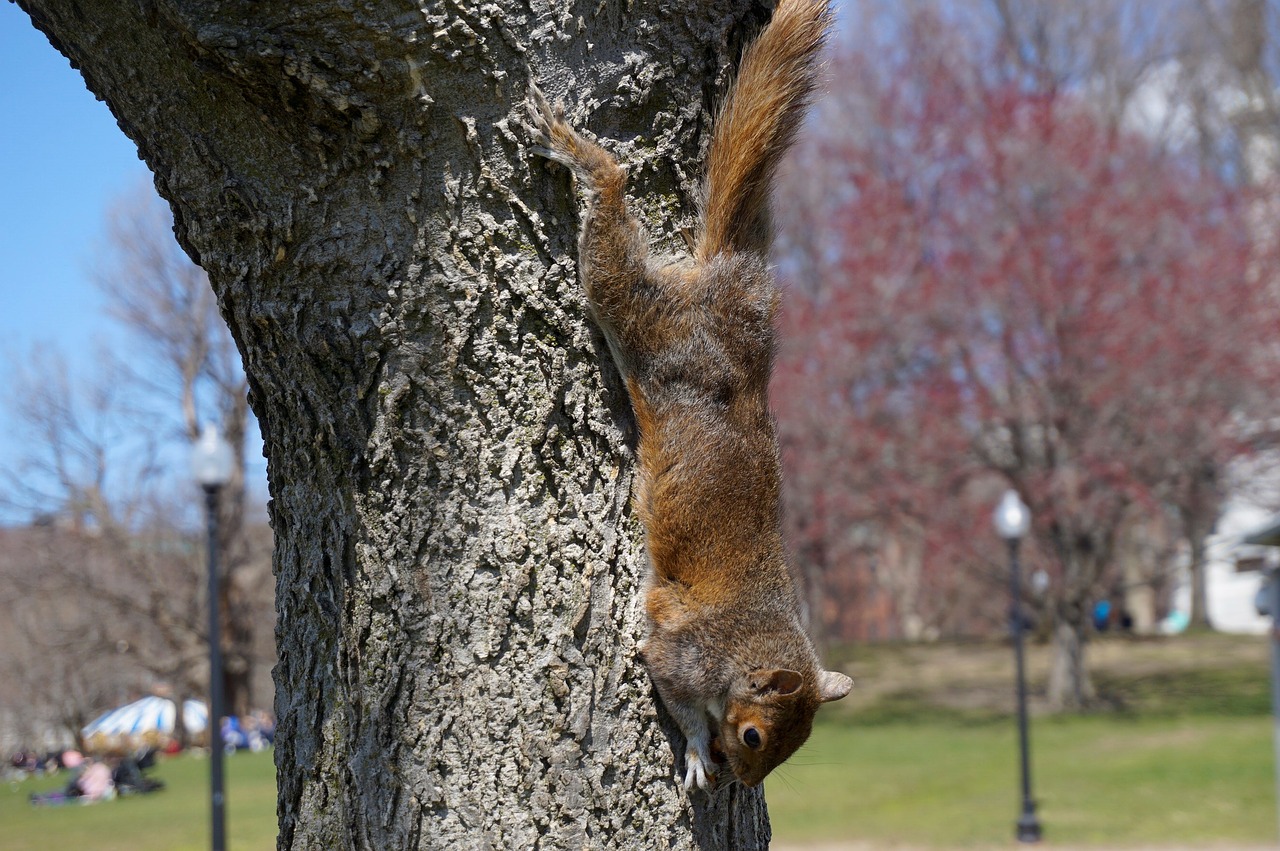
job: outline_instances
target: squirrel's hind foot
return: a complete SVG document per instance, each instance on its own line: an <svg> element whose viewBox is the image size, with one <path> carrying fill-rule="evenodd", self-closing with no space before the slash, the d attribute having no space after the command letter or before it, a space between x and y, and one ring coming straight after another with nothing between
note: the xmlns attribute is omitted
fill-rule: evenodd
<svg viewBox="0 0 1280 851"><path fill-rule="evenodd" d="M530 82L526 102L526 108L529 120L527 124L531 138L536 145L530 149L534 154L560 163L571 168L575 165L573 158L560 149L555 140L555 134L558 127L563 126L572 134L572 129L568 128L563 103L558 101L553 107L536 83Z"/></svg>
<svg viewBox="0 0 1280 851"><path fill-rule="evenodd" d="M551 103L537 85L531 81L526 99L530 137L534 144L530 149L532 153L566 166L590 193L609 183L620 183L624 176L623 171L611 154L579 134L568 122L562 101Z"/></svg>

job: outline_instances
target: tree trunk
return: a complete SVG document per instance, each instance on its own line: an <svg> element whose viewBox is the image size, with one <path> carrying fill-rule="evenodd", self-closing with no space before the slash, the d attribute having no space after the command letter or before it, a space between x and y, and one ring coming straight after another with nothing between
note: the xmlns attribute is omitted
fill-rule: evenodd
<svg viewBox="0 0 1280 851"><path fill-rule="evenodd" d="M276 539L279 848L764 848L770 834L760 793L735 787L689 802L674 782L674 727L657 721L654 693L634 651L645 627L637 593L645 566L638 524L630 517L630 409L604 348L588 322L574 267L577 221L566 172L530 158L519 120L529 75L567 102L575 124L628 142L610 144L632 168L632 189L654 232L668 241L691 220L698 156L711 105L725 91L728 63L765 14L754 2L727 0L689 6L654 0L582 4L438 3L254 2L21 0L39 27L68 55L139 147L176 214L178 239L206 269L242 354L265 441Z"/></svg>
<svg viewBox="0 0 1280 851"><path fill-rule="evenodd" d="M1210 459L1204 458L1194 465L1178 506L1185 536L1190 552L1191 609L1189 613L1190 626L1211 630L1212 625L1208 612L1208 598L1206 554L1207 539L1214 529L1223 501L1217 467Z"/></svg>
<svg viewBox="0 0 1280 851"><path fill-rule="evenodd" d="M248 405L241 388L219 388L226 398L220 398L219 427L235 455L231 478L221 490L219 501L219 542L223 565L219 583L224 691L226 708L230 715L245 716L255 707L251 705L251 684L254 678L256 629L253 593L248 575L254 568L251 562L255 555L250 546L245 520L247 493L245 478L245 448L249 419Z"/></svg>
<svg viewBox="0 0 1280 851"><path fill-rule="evenodd" d="M1048 705L1054 711L1086 709L1095 702L1096 693L1085 662L1085 652L1089 627L1087 602L1082 600L1064 602L1056 607L1048 688Z"/></svg>
<svg viewBox="0 0 1280 851"><path fill-rule="evenodd" d="M898 621L899 636L907 641L915 642L923 639L925 622L920 612L920 594L924 563L925 540L922 526L910 517L904 517L887 528L881 549L883 568L875 573L881 585L891 596Z"/></svg>
<svg viewBox="0 0 1280 851"><path fill-rule="evenodd" d="M1191 608L1189 619L1190 626L1205 629L1212 629L1212 624L1208 614L1208 599L1206 557L1206 535L1197 530L1188 530L1190 557Z"/></svg>
<svg viewBox="0 0 1280 851"><path fill-rule="evenodd" d="M1092 607L1098 588L1105 584L1104 578L1116 549L1117 538L1128 505L1113 501L1109 511L1103 505L1094 510L1092 520L1078 519L1074 522L1055 521L1047 528L1048 535L1042 539L1046 551L1055 553L1062 569L1061 579L1055 590L1053 605L1053 644L1048 687L1048 704L1053 711L1088 709L1096 702L1096 692L1085 662L1087 642L1092 629Z"/></svg>

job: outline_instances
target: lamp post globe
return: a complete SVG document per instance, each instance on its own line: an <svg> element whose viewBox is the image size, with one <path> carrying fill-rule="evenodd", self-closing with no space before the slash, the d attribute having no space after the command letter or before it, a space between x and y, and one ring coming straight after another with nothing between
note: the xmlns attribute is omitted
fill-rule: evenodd
<svg viewBox="0 0 1280 851"><path fill-rule="evenodd" d="M234 466L234 455L231 446L223 439L214 425L206 424L193 446L191 454L191 470L196 481L205 489L222 487L230 480Z"/></svg>
<svg viewBox="0 0 1280 851"><path fill-rule="evenodd" d="M1016 490L1008 489L1004 493L993 514L993 522L998 535L1007 541L1014 541L1021 540L1028 533L1030 526L1030 512L1019 496Z"/></svg>

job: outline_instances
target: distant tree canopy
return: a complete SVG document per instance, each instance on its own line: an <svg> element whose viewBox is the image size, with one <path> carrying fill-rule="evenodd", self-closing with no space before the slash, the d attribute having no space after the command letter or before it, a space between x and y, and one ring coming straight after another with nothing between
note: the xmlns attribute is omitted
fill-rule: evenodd
<svg viewBox="0 0 1280 851"><path fill-rule="evenodd" d="M1248 424L1266 416L1277 372L1275 246L1267 226L1267 192L1225 183L1198 163L1117 125L1083 95L1021 73L996 74L1002 59L957 43L937 16L921 12L910 19L894 59L846 51L832 67L837 84L795 161L783 206L783 268L793 283L775 392L791 479L793 530L801 552L834 566L862 560L890 600L905 636L927 624L945 630L998 621L1008 603L999 585L971 580L1004 568L989 516L1000 487L1014 486L1033 510L1036 563L1049 568L1056 654L1050 696L1057 705L1082 705L1092 697L1082 653L1091 603L1111 588L1118 540L1132 518L1185 505L1197 483L1251 448Z"/></svg>

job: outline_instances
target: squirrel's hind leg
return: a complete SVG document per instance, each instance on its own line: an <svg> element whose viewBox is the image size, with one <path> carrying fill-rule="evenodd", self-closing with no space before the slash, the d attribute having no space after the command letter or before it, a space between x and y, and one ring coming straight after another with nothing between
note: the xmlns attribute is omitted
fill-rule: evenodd
<svg viewBox="0 0 1280 851"><path fill-rule="evenodd" d="M588 204L583 216L579 247L580 275L597 317L617 356L626 356L631 347L627 345L628 329L643 311L637 302L646 276L649 259L648 242L642 227L628 209L625 196L626 172L609 152L580 135L566 120L562 103L551 105L537 86L531 83L527 100L531 134L536 146L532 152L568 167L587 194ZM624 374L629 373L628 364L618 362Z"/></svg>

